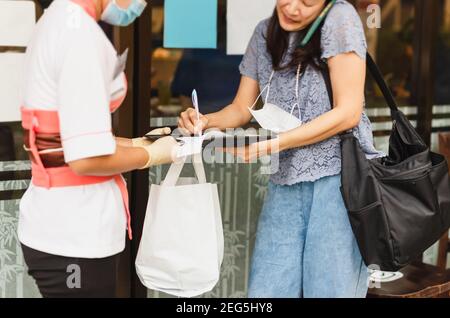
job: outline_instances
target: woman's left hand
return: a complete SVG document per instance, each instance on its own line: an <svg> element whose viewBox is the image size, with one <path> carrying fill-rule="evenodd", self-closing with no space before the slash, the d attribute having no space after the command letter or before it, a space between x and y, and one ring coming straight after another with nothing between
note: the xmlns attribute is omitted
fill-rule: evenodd
<svg viewBox="0 0 450 318"><path fill-rule="evenodd" d="M249 163L255 161L259 158L268 155L277 153L281 151L280 146L280 138L273 139L251 144L251 145L243 147L232 147L222 148L223 151L231 154L242 159L245 163Z"/></svg>

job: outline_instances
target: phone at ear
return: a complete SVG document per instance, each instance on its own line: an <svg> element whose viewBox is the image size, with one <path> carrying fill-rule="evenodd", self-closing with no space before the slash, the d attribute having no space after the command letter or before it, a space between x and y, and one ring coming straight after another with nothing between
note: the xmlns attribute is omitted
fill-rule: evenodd
<svg viewBox="0 0 450 318"><path fill-rule="evenodd" d="M310 41L312 37L319 27L337 0L331 0L331 2L325 7L321 13L316 19L299 45L299 47L304 47Z"/></svg>

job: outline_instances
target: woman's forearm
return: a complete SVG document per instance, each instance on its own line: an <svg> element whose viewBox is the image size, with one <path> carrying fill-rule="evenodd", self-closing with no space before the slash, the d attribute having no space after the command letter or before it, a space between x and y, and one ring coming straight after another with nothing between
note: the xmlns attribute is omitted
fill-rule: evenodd
<svg viewBox="0 0 450 318"><path fill-rule="evenodd" d="M212 113L205 115L208 120L208 124L206 129L211 128L217 128L221 130L225 130L227 128L235 128L243 126L248 123L252 119L251 115L249 111L235 104L230 104L218 112Z"/></svg>
<svg viewBox="0 0 450 318"><path fill-rule="evenodd" d="M333 91L333 96L336 103L330 111L323 114L311 121L293 130L280 135L279 142L279 146L280 150L290 149L314 144L335 136L340 133L358 125L363 111L364 97L365 71L366 70L365 61L359 57L355 52L340 54L329 59L328 64Z"/></svg>
<svg viewBox="0 0 450 318"><path fill-rule="evenodd" d="M280 142L279 144L280 150L284 150L301 147L317 143L332 137L342 132L357 126L360 120L363 111L356 111L343 107L335 107L330 111L325 113L311 121L295 129L280 135Z"/></svg>
<svg viewBox="0 0 450 318"><path fill-rule="evenodd" d="M115 154L83 159L69 163L69 165L77 174L81 175L104 176L108 176L126 172L138 169L144 166L147 162L149 158L146 150L142 148L125 147L117 145Z"/></svg>

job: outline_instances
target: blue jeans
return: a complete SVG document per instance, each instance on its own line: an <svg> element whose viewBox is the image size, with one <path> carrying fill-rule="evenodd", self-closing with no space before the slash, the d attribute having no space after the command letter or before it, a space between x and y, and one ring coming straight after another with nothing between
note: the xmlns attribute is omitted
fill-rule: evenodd
<svg viewBox="0 0 450 318"><path fill-rule="evenodd" d="M248 293L250 298L274 298L278 297L295 298L304 297L313 298L366 297L368 285L368 271L363 261L351 227L340 191L340 174L309 182L303 182L290 186L285 186L269 183L268 193L258 223L255 247L252 258Z"/></svg>

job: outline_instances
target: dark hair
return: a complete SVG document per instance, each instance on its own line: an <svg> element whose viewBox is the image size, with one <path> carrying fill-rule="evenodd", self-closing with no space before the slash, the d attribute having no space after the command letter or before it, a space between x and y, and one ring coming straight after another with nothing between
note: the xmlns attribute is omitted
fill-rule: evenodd
<svg viewBox="0 0 450 318"><path fill-rule="evenodd" d="M267 32L267 37L266 42L268 51L271 56L274 70L280 70L288 68L297 67L300 63L302 64L301 71L303 72L308 65L310 65L316 68L321 68L324 66L318 61L320 60L321 48L320 41L322 24L316 31L307 45L301 48L296 48L291 55L291 60L284 65L281 65L282 60L288 49L289 43L289 32L284 30L280 25L280 24L276 7L270 19ZM296 43L298 43L306 34L310 26L308 26L302 30L296 32ZM326 6L330 1L332 0L326 0Z"/></svg>

